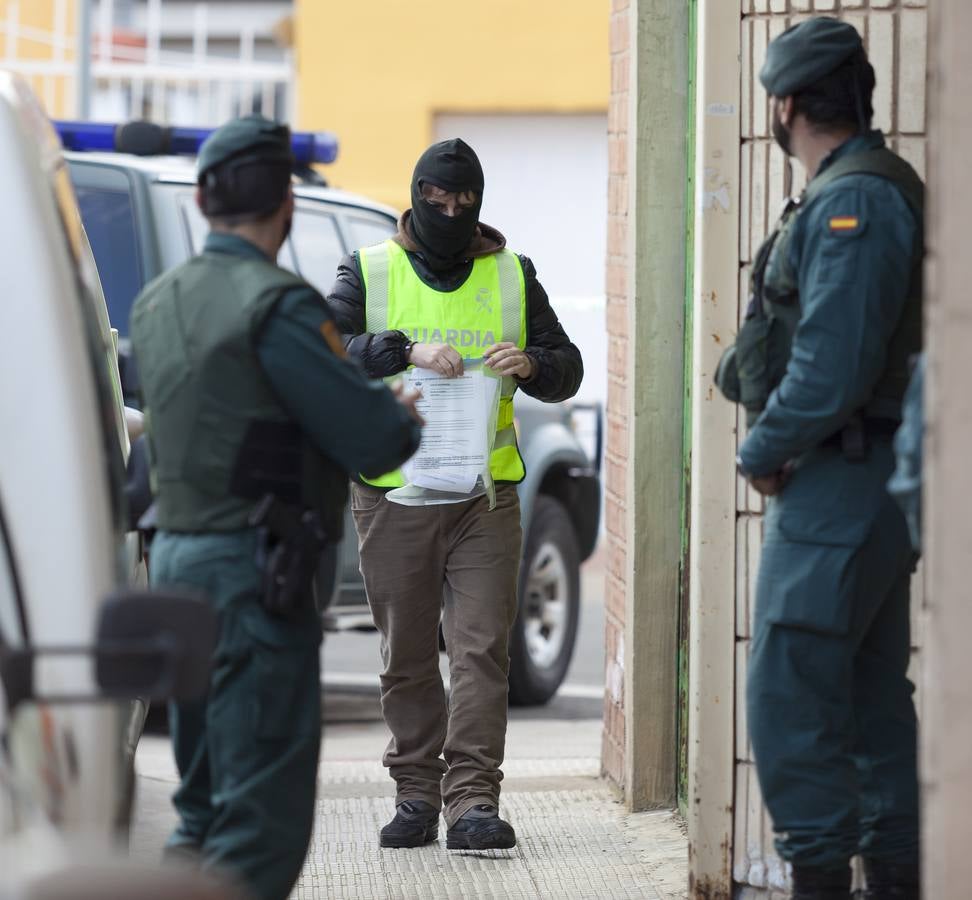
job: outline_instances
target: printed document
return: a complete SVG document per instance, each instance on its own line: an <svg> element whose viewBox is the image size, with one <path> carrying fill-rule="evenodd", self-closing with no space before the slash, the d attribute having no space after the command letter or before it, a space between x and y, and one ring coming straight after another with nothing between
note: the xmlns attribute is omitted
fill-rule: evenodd
<svg viewBox="0 0 972 900"><path fill-rule="evenodd" d="M467 367L462 377L450 378L430 370L415 368L405 374L405 388L421 391L422 396L416 407L425 420L420 447L413 457L403 465L403 474L410 484L428 489L470 494L487 467L492 442L491 421L494 429L500 379L485 375L481 367Z"/></svg>

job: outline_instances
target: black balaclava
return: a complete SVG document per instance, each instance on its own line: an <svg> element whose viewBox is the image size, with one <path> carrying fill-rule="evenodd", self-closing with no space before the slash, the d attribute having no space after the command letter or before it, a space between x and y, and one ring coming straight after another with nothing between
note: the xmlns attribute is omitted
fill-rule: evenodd
<svg viewBox="0 0 972 900"><path fill-rule="evenodd" d="M452 139L434 144L425 151L416 164L411 185L412 206L410 220L414 238L433 270L445 270L463 261L476 232L481 208L484 183L482 167L474 151L462 139ZM422 196L422 185L427 183L451 192L473 191L476 196L476 203L455 217L450 217L435 209Z"/></svg>

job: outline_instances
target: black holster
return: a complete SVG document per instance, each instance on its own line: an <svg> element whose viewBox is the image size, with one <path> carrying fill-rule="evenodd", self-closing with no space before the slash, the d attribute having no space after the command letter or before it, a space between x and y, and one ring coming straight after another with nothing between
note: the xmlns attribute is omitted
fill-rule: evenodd
<svg viewBox="0 0 972 900"><path fill-rule="evenodd" d="M249 518L250 525L258 528L257 562L263 573L262 605L269 614L284 618L295 618L302 610L313 605L313 581L322 554L328 543L328 537L323 530L318 513L281 502L275 495L266 494Z"/></svg>

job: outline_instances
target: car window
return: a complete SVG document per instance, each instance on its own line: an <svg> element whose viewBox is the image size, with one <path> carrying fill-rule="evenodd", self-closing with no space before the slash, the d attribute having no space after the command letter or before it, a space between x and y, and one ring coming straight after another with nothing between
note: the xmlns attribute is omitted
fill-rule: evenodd
<svg viewBox="0 0 972 900"><path fill-rule="evenodd" d="M305 207L298 207L291 234L291 240L300 274L323 294L329 292L334 283L338 265L345 253L335 217L331 214L312 211Z"/></svg>
<svg viewBox="0 0 972 900"><path fill-rule="evenodd" d="M0 512L0 642L12 646L21 646L25 643L24 625L22 614L21 600L12 560L2 512Z"/></svg>
<svg viewBox="0 0 972 900"><path fill-rule="evenodd" d="M203 250L206 238L209 232L209 224L197 206L194 193L186 193L182 198L180 204L185 223L190 239L190 243L193 254L200 254ZM279 253L277 261L280 266L292 270L296 269L293 256L293 248L289 239Z"/></svg>
<svg viewBox="0 0 972 900"><path fill-rule="evenodd" d="M98 185L78 185L76 193L82 218L97 264L111 322L124 337L128 335L131 306L142 285L143 278L137 239L134 206L127 179L123 173L112 173Z"/></svg>
<svg viewBox="0 0 972 900"><path fill-rule="evenodd" d="M346 216L346 223L353 249L358 249L380 243L393 235L397 231L397 226L391 219L384 217L366 217L358 215Z"/></svg>

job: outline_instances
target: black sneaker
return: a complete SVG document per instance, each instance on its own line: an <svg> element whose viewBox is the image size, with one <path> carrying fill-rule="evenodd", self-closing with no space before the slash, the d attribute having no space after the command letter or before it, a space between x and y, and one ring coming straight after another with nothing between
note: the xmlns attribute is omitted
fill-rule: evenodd
<svg viewBox="0 0 972 900"><path fill-rule="evenodd" d="M422 846L438 839L439 812L432 805L420 800L409 800L398 805L395 817L380 831L380 846L384 848L408 848Z"/></svg>
<svg viewBox="0 0 972 900"><path fill-rule="evenodd" d="M499 817L497 807L486 804L482 804L474 807L465 813L447 832L447 850L475 850L510 849L516 846L516 837L514 829L510 824Z"/></svg>

